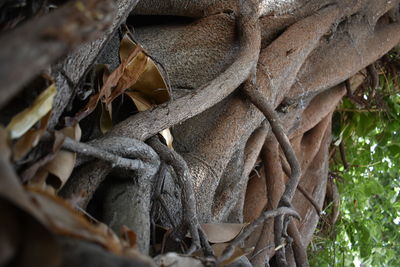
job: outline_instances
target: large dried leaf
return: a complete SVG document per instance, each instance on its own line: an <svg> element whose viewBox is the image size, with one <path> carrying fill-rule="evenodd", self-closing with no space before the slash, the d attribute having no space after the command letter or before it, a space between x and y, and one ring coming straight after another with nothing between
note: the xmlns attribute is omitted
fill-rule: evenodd
<svg viewBox="0 0 400 267"><path fill-rule="evenodd" d="M0 182L0 208L1 212L0 229L0 243L1 247L0 252L0 265L9 264L12 259L12 266L20 267L29 266L59 266L61 252L57 242L52 235L41 222L43 218L42 214L35 209L20 183L19 180L9 162L10 151L6 131L0 127L0 168L2 172Z"/></svg>
<svg viewBox="0 0 400 267"><path fill-rule="evenodd" d="M136 83L132 84L129 89L125 91L125 94L129 96L139 111L145 111L156 105L158 105L169 101L171 97L167 85L162 76L160 71L157 67L153 60L142 51L138 54L147 58L145 69L139 78ZM120 55L121 61L125 60L129 56L132 51L136 49L139 45L135 44L128 34L125 34L120 45ZM165 139L167 146L172 149L173 136L168 128L160 132L161 136Z"/></svg>
<svg viewBox="0 0 400 267"><path fill-rule="evenodd" d="M131 52L126 61L122 62L111 74L108 74L108 71L105 65L100 64L96 66L95 73L94 75L96 75L98 80L100 76L102 81L95 85L97 85L101 82L101 86L96 94L91 96L86 106L73 117L69 119L66 123L70 125L80 121L94 111L98 103L102 98L104 102L111 99L111 95L113 91L113 88L117 86L121 78L124 74L126 66L129 64L129 60L131 61L139 52L141 48L137 47L136 49ZM112 103L110 100L108 104Z"/></svg>
<svg viewBox="0 0 400 267"><path fill-rule="evenodd" d="M57 91L55 84L53 83L38 96L35 100L31 106L14 116L9 124L8 123L7 129L10 133L11 138L13 139L21 137L24 134L34 125L49 112L52 108L54 96L56 95Z"/></svg>
<svg viewBox="0 0 400 267"><path fill-rule="evenodd" d="M209 242L214 243L225 243L230 241L234 239L242 230L247 224L243 224L223 223L211 223L209 224L202 224L201 226L208 238Z"/></svg>
<svg viewBox="0 0 400 267"><path fill-rule="evenodd" d="M219 266L224 267L222 266L226 266L236 261L242 256L248 255L250 253L255 249L253 248L245 248L235 247L232 256L228 259L222 262ZM217 258L221 256L229 244L230 243L218 243L220 244L215 244L211 246L213 250L215 255Z"/></svg>
<svg viewBox="0 0 400 267"><path fill-rule="evenodd" d="M95 225L91 223L83 216L70 206L69 203L62 199L47 191L45 191L35 187L29 187L27 193L38 211L42 213L44 218L42 222L48 226L54 233L67 236L76 237L97 243L115 253L120 254L123 252L124 246L116 235L106 226L102 224Z"/></svg>
<svg viewBox="0 0 400 267"><path fill-rule="evenodd" d="M66 182L70 176L74 168L76 160L76 153L71 152L63 150L60 150L53 159L41 168L41 175L43 175L40 180L46 184L51 186L57 190L61 189ZM79 141L81 137L81 130L78 124L73 127L67 127L61 130L61 133L75 140ZM53 179L48 179L50 173L52 178Z"/></svg>
<svg viewBox="0 0 400 267"><path fill-rule="evenodd" d="M125 92L125 90L137 83L139 79L145 70L149 59L142 51L142 48L138 45L128 52L130 53L125 57L121 57L121 63L120 67L123 66L123 73L120 78L118 82L116 87L109 96L106 96L106 102L107 104L111 103L114 99L120 95ZM121 45L123 45L126 39L125 36L121 42Z"/></svg>
<svg viewBox="0 0 400 267"><path fill-rule="evenodd" d="M145 56L147 59L145 68L143 72L140 76L136 83L135 83L130 86L128 91L139 92L142 98L145 99L148 104L152 106L164 103L170 101L170 94L166 83L162 76L160 71L152 59L150 58L142 51L138 54ZM139 45L135 44L128 34L125 34L121 42L120 47L120 55L121 61L125 60Z"/></svg>
<svg viewBox="0 0 400 267"><path fill-rule="evenodd" d="M35 183L35 181L31 181L31 179L35 177L36 173L37 174L41 167L45 165L52 160L53 160L59 150L60 150L64 140L64 135L58 132L55 132L54 137L50 142L50 143L44 152L47 152L44 156L24 170L21 174L21 178L24 183L29 181Z"/></svg>

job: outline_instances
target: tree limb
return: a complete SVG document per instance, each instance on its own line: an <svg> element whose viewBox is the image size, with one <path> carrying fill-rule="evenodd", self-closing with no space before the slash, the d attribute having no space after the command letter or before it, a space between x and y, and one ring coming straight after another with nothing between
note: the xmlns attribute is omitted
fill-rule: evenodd
<svg viewBox="0 0 400 267"><path fill-rule="evenodd" d="M83 0L79 1L74 1L40 18L34 23L27 23L5 35L0 38L0 43L2 47L0 54L0 61L8 64L2 64L0 68L0 107L7 103L13 96L17 94L28 81L55 61L63 56L72 49L83 42L96 38L110 23L115 13L113 2L105 0Z"/></svg>

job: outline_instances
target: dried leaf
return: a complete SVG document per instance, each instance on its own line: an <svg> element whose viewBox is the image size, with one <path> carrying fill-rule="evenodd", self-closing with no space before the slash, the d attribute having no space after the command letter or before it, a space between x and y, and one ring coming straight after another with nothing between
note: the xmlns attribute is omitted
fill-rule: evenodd
<svg viewBox="0 0 400 267"><path fill-rule="evenodd" d="M121 64L124 68L123 70L123 74L120 78L116 87L112 92L110 96L106 100L107 104L111 103L114 99L123 93L127 89L134 85L139 79L145 70L149 59L142 51L142 48L138 45L132 49L127 57L121 57ZM122 46L126 40L125 35L121 42Z"/></svg>
<svg viewBox="0 0 400 267"><path fill-rule="evenodd" d="M148 59L146 63L145 69L139 78L136 83L132 84L129 89L125 91L125 94L129 96L139 111L144 111L149 109L154 106L170 101L170 94L167 88L167 85L162 76L161 73L152 59L145 55L146 54L142 51L138 54L144 56ZM134 49L139 46L131 40L128 34L125 34L120 45L120 55L121 61L127 58ZM165 140L168 147L172 149L173 136L168 128L160 132Z"/></svg>
<svg viewBox="0 0 400 267"><path fill-rule="evenodd" d="M144 111L151 108L152 107L148 100L139 92L137 91L126 91L125 94L129 96L134 103L138 110L139 112Z"/></svg>
<svg viewBox="0 0 400 267"><path fill-rule="evenodd" d="M101 108L100 125L100 129L103 134L107 133L112 127L113 126L112 117L112 112L111 107L107 109L107 105L103 103L101 103Z"/></svg>
<svg viewBox="0 0 400 267"><path fill-rule="evenodd" d="M152 59L147 56L142 50L139 54L141 54L147 58L148 58L144 71L135 84L133 84L130 86L128 91L139 92L141 93L141 97L146 100L149 105L152 106L164 103L170 101L170 94L167 85L162 76L161 73ZM129 54L135 49L139 46L132 41L127 33L126 33L121 42L120 49L120 56L121 60L126 59Z"/></svg>
<svg viewBox="0 0 400 267"><path fill-rule="evenodd" d="M34 163L26 169L21 173L21 178L24 183L29 181L35 183L35 181L30 181L36 174L42 166L46 165L46 164L52 160L53 160L57 153L60 149L64 140L64 135L57 132L55 132L54 139L49 150L44 157Z"/></svg>
<svg viewBox="0 0 400 267"><path fill-rule="evenodd" d="M46 184L51 186L57 190L61 189L66 182L70 176L72 172L75 165L76 159L76 153L71 152L63 150L60 150L53 159L41 168L41 172L47 172L43 178L42 176L42 181L45 181ZM79 141L81 137L81 130L78 124L73 127L68 127L61 130L61 133L75 140ZM47 179L49 178L48 174L52 174L52 179Z"/></svg>
<svg viewBox="0 0 400 267"><path fill-rule="evenodd" d="M128 88L137 81L138 77L142 74L147 58L142 55L142 49L139 45L131 51L127 58L121 59L121 63L109 76L103 85L100 91L105 98L105 103L109 104L118 96L124 92ZM114 90L111 89L117 86Z"/></svg>
<svg viewBox="0 0 400 267"><path fill-rule="evenodd" d="M201 261L195 258L190 256L180 255L176 253L172 252L166 254L157 256L154 260L158 266L164 266L185 267L189 266L193 267L204 267L204 266Z"/></svg>
<svg viewBox="0 0 400 267"><path fill-rule="evenodd" d="M232 256L228 259L222 262L219 266L224 267L222 266L226 266L236 261L242 256L244 256L250 253L255 249L253 248L245 248L235 247ZM223 253L226 248L229 244L230 243L218 243L220 244L215 244L211 246L213 250L216 257L220 257Z"/></svg>
<svg viewBox="0 0 400 267"><path fill-rule="evenodd" d="M53 83L36 98L32 105L15 116L13 118L7 127L7 129L10 133L11 138L13 139L21 137L24 134L37 122L47 114L52 108L54 96L56 95L57 91L55 84Z"/></svg>
<svg viewBox="0 0 400 267"><path fill-rule="evenodd" d="M225 243L230 241L234 239L242 230L247 224L222 223L212 223L208 224L202 224L201 226L208 238L209 242L214 243Z"/></svg>
<svg viewBox="0 0 400 267"><path fill-rule="evenodd" d="M137 247L137 237L136 233L126 226L124 224L121 228L121 233L122 239L126 241L129 246L133 248Z"/></svg>
<svg viewBox="0 0 400 267"><path fill-rule="evenodd" d="M0 153L0 168L2 173L0 181L0 206L1 214L0 227L2 230L0 236L0 244L3 248L0 252L0 265L9 264L12 257L12 266L22 267L25 266L47 266L51 267L59 266L61 252L58 244L51 233L41 223L42 215L36 210L27 196L8 160L7 151L8 147L5 130L0 127L0 149L2 153Z"/></svg>
<svg viewBox="0 0 400 267"><path fill-rule="evenodd" d="M14 161L17 161L25 157L30 150L37 145L41 137L45 134L48 124L49 120L51 116L51 111L49 111L40 121L40 126L36 129L31 129L22 136L15 144L13 148L13 155Z"/></svg>
<svg viewBox="0 0 400 267"><path fill-rule="evenodd" d="M119 254L123 253L124 245L112 231L108 227L103 224L96 225L91 223L83 216L70 206L68 202L60 198L53 194L35 187L27 187L27 193L38 211L40 211L43 215L43 223L47 225L47 227L57 234L80 238L89 241L97 243L115 253Z"/></svg>

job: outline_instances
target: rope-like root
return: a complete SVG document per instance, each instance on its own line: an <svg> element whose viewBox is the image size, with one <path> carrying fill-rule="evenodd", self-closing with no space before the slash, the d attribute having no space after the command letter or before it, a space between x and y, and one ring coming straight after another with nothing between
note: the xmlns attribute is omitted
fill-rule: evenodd
<svg viewBox="0 0 400 267"><path fill-rule="evenodd" d="M291 207L291 203L297 188L301 174L301 168L290 142L281 124L278 116L268 101L267 97L255 87L255 85L250 79L244 86L243 90L246 95L255 106L262 111L271 126L272 131L279 143L291 168L291 174L288 182L286 185L285 190L279 202L278 207ZM274 222L275 244L278 245L284 242L282 239L286 234L287 226L289 219L285 220L285 216L281 215L276 217ZM276 252L278 264L285 266L287 265L284 249L282 249Z"/></svg>
<svg viewBox="0 0 400 267"><path fill-rule="evenodd" d="M197 250L197 249L201 247L199 232L201 229L197 216L196 207L196 202L192 184L192 178L188 167L184 159L175 151L170 149L166 146L159 140L156 135L148 140L149 145L157 152L161 159L161 160L170 165L171 165L176 174L177 179L177 183L180 187L182 191L181 199L182 201L184 221L187 225L192 238L192 243L190 247L186 253L190 254Z"/></svg>

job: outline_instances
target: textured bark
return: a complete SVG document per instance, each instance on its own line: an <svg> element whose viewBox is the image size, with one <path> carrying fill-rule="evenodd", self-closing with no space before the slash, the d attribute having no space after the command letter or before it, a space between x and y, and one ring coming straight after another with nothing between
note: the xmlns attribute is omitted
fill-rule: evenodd
<svg viewBox="0 0 400 267"><path fill-rule="evenodd" d="M19 92L26 83L41 71L44 71L48 66L67 54L72 49L84 42L99 37L102 32L106 29L113 19L115 12L113 4L109 1L91 0L81 1L82 9L78 8L75 1L65 6L38 19L32 24L28 23L12 31L0 39L2 46L0 57L1 62L8 62L2 65L0 72L1 89L0 102L1 107L9 100Z"/></svg>
<svg viewBox="0 0 400 267"><path fill-rule="evenodd" d="M328 180L328 152L332 115L337 104L346 93L344 82L367 66L376 86L376 74L370 65L400 42L400 24L396 14L399 8L399 0L305 0L287 1L203 0L199 1L177 0L124 0L115 2L115 12L106 14L100 20L82 19L79 12L73 14L70 3L0 36L4 48L0 53L3 64L0 68L0 106L6 104L37 74L50 67L58 89L49 131L63 126L63 119L81 108L79 97L86 94L86 78L96 63L107 63L112 70L119 65L118 50L121 30L133 29L132 35L160 67L176 99L143 112L131 115L102 136L90 127L96 123L96 113L82 122L82 129L86 132L84 144L67 139L63 148L80 153L74 173L59 194L69 200L83 193L80 207L90 210L97 204L96 214L118 233L123 224L136 231L138 247L142 253L158 252L158 246L151 247L150 238L157 243L160 238L152 227L156 224L175 228L171 237L175 243L182 246L182 251L191 253L202 244L208 261L215 262L199 222L251 222L238 237L233 240L220 261L229 256L235 246L256 247L248 257L255 267L267 264L308 266L305 250L319 221L319 212L325 198L337 201L337 193ZM63 244L72 250L65 254L64 267L79 260L76 255L97 255L106 262L118 266L133 265L124 258L109 255L99 248L76 240L63 240ZM174 137L174 150L167 149L155 135L169 127ZM92 10L104 12L112 7L109 2L90 0L82 2L96 4ZM191 248L184 247L187 228L192 236ZM299 220L284 218L284 214L299 215ZM262 168L260 177L248 178ZM96 265L99 259L93 259L88 265ZM332 221L338 218L336 206Z"/></svg>

